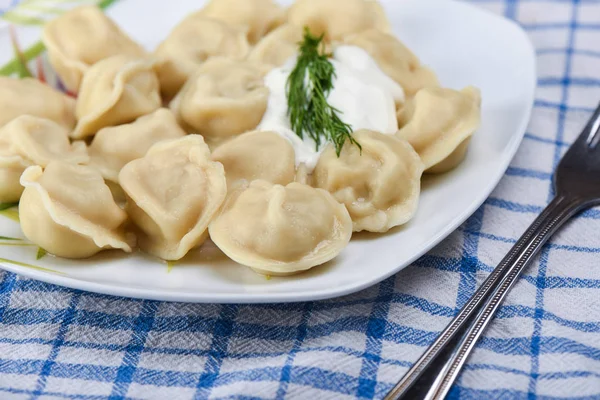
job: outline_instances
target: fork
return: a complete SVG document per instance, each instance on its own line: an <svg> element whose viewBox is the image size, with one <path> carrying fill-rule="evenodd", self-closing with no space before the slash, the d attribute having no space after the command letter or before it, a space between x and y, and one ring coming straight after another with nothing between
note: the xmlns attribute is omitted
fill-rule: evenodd
<svg viewBox="0 0 600 400"><path fill-rule="evenodd" d="M587 125L560 162L554 176L553 182L556 195L476 292L436 340L386 396L384 400L415 400L419 399L440 400L446 396L478 339L489 324L498 308L523 271L553 234L566 222L577 213L600 203L600 104Z"/></svg>

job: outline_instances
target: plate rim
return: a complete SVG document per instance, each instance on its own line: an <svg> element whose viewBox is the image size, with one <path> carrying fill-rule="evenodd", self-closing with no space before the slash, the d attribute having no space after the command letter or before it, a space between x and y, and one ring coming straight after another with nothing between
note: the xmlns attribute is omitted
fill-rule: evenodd
<svg viewBox="0 0 600 400"><path fill-rule="evenodd" d="M537 81L536 56L535 49L529 37L520 25L509 19L474 5L453 0L443 0L447 3L452 3L454 7L461 7L470 9L501 21L519 34L529 53L531 69L528 106L517 130L503 152L497 171L489 180L487 185L476 198L441 231L429 238L422 247L403 263L385 273L368 280L349 283L341 286L309 292L297 293L274 292L218 293L161 291L157 289L137 287L128 287L115 283L106 283L89 281L15 265L0 261L0 268L18 275L67 288L100 294L147 300L191 303L244 304L261 304L298 302L330 299L351 294L375 285L404 269L444 240L481 207L505 174L523 139L533 111ZM429 0L435 2L440 0Z"/></svg>

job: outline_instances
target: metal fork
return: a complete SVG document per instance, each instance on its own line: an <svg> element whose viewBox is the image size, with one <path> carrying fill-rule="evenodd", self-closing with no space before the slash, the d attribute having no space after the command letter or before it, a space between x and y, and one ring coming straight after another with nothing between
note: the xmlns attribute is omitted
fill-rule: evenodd
<svg viewBox="0 0 600 400"><path fill-rule="evenodd" d="M587 125L562 159L554 175L555 197L537 218L448 326L406 374L386 396L385 400L393 400L443 399L447 394L480 336L492 319L499 306L516 282L518 277L552 235L567 221L577 213L600 203L600 104Z"/></svg>

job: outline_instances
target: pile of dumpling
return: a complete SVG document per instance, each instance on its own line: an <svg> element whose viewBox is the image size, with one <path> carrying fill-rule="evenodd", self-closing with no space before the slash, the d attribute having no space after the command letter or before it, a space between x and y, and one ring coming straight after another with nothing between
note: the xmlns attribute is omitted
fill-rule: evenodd
<svg viewBox="0 0 600 400"><path fill-rule="evenodd" d="M306 270L336 258L357 231L385 232L412 219L418 204L421 177L424 172L445 172L463 160L471 136L479 125L480 103L478 90L470 87L460 91L441 88L433 72L420 64L419 59L394 36L381 6L376 0L299 0L287 10L270 0L211 0L207 6L185 18L151 54L147 52L93 5L73 9L44 26L43 38L49 60L70 96L31 78L19 80L0 76L0 202L19 202L21 225L26 237L53 255L69 258L86 258L108 248L130 252L136 248L165 260L179 260L209 237L230 258L263 274L284 275ZM401 85L408 99L397 107L400 130L394 136L367 130L354 131L353 136L363 149L347 144L339 156L329 144L312 173L296 165L292 144L274 132L255 130L266 110L269 91L262 80L266 73L294 55L306 26L315 34L324 33L330 46L341 44L358 46L367 51L384 72Z"/></svg>

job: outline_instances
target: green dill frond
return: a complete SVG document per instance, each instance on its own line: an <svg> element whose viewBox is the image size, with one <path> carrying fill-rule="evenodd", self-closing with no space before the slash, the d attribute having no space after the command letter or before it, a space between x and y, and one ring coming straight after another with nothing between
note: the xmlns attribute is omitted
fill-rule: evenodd
<svg viewBox="0 0 600 400"><path fill-rule="evenodd" d="M346 140L360 147L358 143L351 137L352 131L351 126L343 121L340 117L341 112L327 103L327 96L333 88L333 82L336 76L334 66L330 61L331 54L326 53L323 41L324 35L317 37L312 35L309 30L305 28L303 41L299 45L299 53L296 65L289 77L287 83L288 113L292 129L303 140L306 133L316 144L317 151L323 142L330 141L334 144L338 157Z"/></svg>

